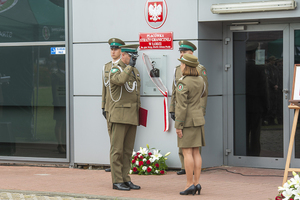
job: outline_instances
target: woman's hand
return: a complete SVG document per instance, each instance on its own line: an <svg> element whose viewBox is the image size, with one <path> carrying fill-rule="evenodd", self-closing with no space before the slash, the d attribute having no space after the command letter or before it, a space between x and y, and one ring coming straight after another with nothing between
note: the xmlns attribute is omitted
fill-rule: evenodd
<svg viewBox="0 0 300 200"><path fill-rule="evenodd" d="M176 132L179 138L182 138L183 137L182 130L183 129L176 129Z"/></svg>

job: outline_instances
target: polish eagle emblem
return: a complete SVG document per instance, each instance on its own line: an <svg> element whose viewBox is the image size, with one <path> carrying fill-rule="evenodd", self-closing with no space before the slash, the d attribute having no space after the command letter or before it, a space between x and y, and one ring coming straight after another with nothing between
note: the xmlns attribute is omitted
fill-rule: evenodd
<svg viewBox="0 0 300 200"><path fill-rule="evenodd" d="M0 0L0 6L1 6L7 2L7 0Z"/></svg>
<svg viewBox="0 0 300 200"><path fill-rule="evenodd" d="M162 13L163 9L162 8L162 4L155 2L154 4L150 4L149 7L149 18L150 16L149 20L150 22L150 20L154 22L161 21L162 21Z"/></svg>

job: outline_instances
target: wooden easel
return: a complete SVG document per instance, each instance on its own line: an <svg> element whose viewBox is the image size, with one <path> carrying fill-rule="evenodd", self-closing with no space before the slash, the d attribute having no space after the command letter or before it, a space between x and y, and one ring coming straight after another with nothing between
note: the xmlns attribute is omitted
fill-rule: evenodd
<svg viewBox="0 0 300 200"><path fill-rule="evenodd" d="M289 145L287 157L285 168L283 182L282 184L283 186L285 182L286 184L288 173L288 172L292 172L292 171L296 172L300 172L300 168L290 168L290 164L291 158L294 142L297 125L299 113L300 107L300 103L298 102L297 104L295 101L295 103L288 106L289 109L295 109L294 119L291 133Z"/></svg>

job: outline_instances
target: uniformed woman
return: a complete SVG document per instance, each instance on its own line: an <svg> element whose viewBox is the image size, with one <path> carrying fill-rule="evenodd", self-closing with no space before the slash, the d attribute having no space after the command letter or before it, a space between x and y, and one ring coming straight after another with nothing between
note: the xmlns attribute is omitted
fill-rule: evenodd
<svg viewBox="0 0 300 200"><path fill-rule="evenodd" d="M175 118L175 126L178 139L178 147L181 148L183 153L187 179L187 183L184 191L180 192L181 195L195 194L196 192L200 195L201 187L199 181L202 163L202 159L199 150L199 146L205 146L204 129L205 119L204 121L203 111L201 108L201 97L206 96L204 80L203 79L196 68L199 63L197 57L186 53L182 58L178 59L181 63L180 67L183 75L178 81L176 95Z"/></svg>

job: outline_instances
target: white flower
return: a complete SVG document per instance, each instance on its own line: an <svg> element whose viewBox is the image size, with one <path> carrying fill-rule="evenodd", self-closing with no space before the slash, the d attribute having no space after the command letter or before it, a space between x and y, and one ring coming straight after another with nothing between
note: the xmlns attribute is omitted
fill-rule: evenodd
<svg viewBox="0 0 300 200"><path fill-rule="evenodd" d="M159 160L160 156L161 158L162 156L159 152L159 150L154 150L152 156L151 154L151 158L153 158L155 160Z"/></svg>
<svg viewBox="0 0 300 200"><path fill-rule="evenodd" d="M151 157L150 159L149 159L152 164L155 160L155 159Z"/></svg>
<svg viewBox="0 0 300 200"><path fill-rule="evenodd" d="M289 199L293 194L291 189L286 189L286 190L282 192L282 193L285 198L282 200L289 200Z"/></svg>
<svg viewBox="0 0 300 200"><path fill-rule="evenodd" d="M136 161L136 165L139 165L139 161Z"/></svg>
<svg viewBox="0 0 300 200"><path fill-rule="evenodd" d="M146 162L148 160L145 158L144 157L143 162Z"/></svg>
<svg viewBox="0 0 300 200"><path fill-rule="evenodd" d="M136 153L133 149L133 151L132 155L133 157Z"/></svg>
<svg viewBox="0 0 300 200"><path fill-rule="evenodd" d="M148 167L152 169L152 166L150 166Z"/></svg>
<svg viewBox="0 0 300 200"><path fill-rule="evenodd" d="M147 168L146 166L143 166L142 169L143 170L145 171Z"/></svg>
<svg viewBox="0 0 300 200"><path fill-rule="evenodd" d="M133 171L131 170L130 169L129 174L132 174Z"/></svg>
<svg viewBox="0 0 300 200"><path fill-rule="evenodd" d="M293 193L291 194L294 194L295 195L294 200L300 200L300 187L299 187L291 192Z"/></svg>
<svg viewBox="0 0 300 200"><path fill-rule="evenodd" d="M300 178L298 174L297 174L294 176L295 177L290 179L291 183L291 185L294 185L296 189L297 188L300 186Z"/></svg>
<svg viewBox="0 0 300 200"><path fill-rule="evenodd" d="M285 183L284 183L283 187L278 187L278 191L281 192L279 191L284 191L290 188L290 184L287 182Z"/></svg>
<svg viewBox="0 0 300 200"><path fill-rule="evenodd" d="M157 170L155 170L155 173L158 174L160 172Z"/></svg>
<svg viewBox="0 0 300 200"><path fill-rule="evenodd" d="M144 155L148 153L148 150L145 148L140 147L140 151L137 151L141 154L145 154Z"/></svg>

